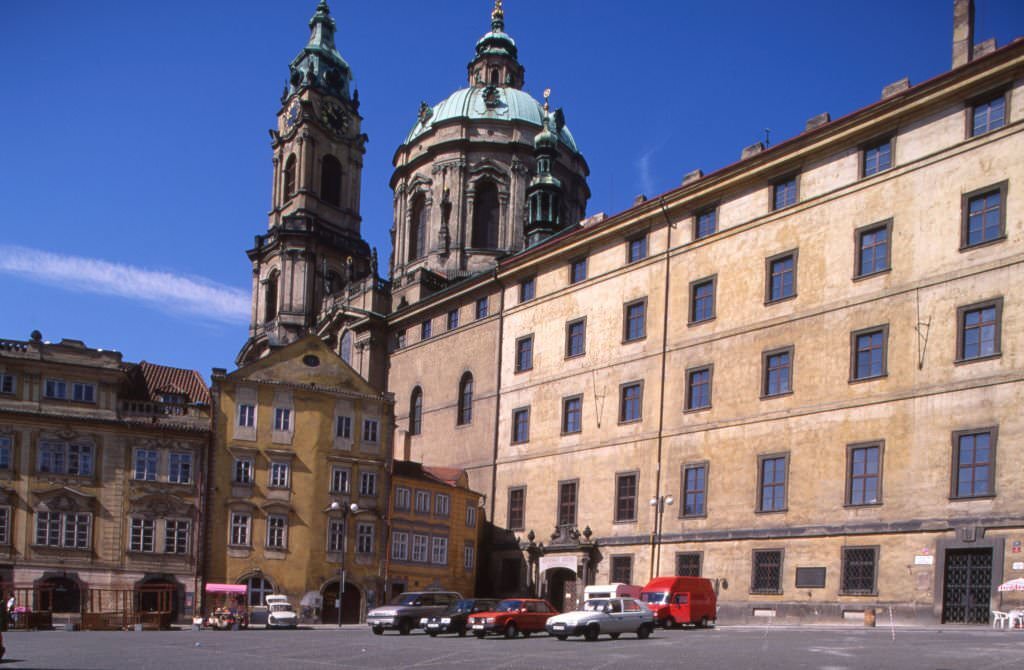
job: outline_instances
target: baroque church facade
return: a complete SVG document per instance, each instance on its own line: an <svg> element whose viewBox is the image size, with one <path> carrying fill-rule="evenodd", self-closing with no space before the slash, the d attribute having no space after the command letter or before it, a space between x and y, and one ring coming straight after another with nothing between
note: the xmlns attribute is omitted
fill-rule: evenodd
<svg viewBox="0 0 1024 670"><path fill-rule="evenodd" d="M492 528L480 585L497 595L531 592L570 608L588 582L645 582L656 574L702 575L714 580L723 618L856 618L881 605L903 620L978 623L998 604L994 586L1021 572L1024 430L1022 210L1013 185L1024 178L1024 125L1024 42L974 44L972 2L956 0L953 69L914 87L906 79L885 87L879 100L834 120L826 114L810 119L804 132L773 147L747 146L736 163L707 174L694 169L679 187L615 215L586 217L588 166L560 111L530 96L500 0L468 66L468 85L434 105L424 103L394 155L394 216L388 280L360 235L359 176L365 142L351 70L334 46L334 24L322 0L311 22L311 41L294 61L273 136L274 194L268 230L248 253L253 264L253 324L239 366L313 332L367 381L394 396L394 456L466 470Z"/></svg>

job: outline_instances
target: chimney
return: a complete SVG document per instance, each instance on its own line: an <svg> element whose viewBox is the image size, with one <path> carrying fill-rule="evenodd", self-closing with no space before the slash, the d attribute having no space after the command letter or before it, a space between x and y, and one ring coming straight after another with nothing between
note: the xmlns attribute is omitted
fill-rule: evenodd
<svg viewBox="0 0 1024 670"><path fill-rule="evenodd" d="M954 0L954 14L952 60L952 67L956 68L966 64L972 60L972 53L974 37L974 0Z"/></svg>

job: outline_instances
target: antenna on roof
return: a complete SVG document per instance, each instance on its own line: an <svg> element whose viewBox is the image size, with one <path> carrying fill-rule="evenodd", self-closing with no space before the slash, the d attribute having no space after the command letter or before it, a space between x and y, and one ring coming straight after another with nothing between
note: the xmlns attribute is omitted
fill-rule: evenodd
<svg viewBox="0 0 1024 670"><path fill-rule="evenodd" d="M765 141L764 143L766 148L770 146L771 145L770 140L770 136L771 130L770 128L766 128L764 129L765 137Z"/></svg>

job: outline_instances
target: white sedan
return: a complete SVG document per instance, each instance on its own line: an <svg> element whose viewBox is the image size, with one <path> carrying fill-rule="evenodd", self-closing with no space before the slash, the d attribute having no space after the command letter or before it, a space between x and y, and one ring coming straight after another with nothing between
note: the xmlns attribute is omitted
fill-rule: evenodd
<svg viewBox="0 0 1024 670"><path fill-rule="evenodd" d="M613 639L617 639L621 633L635 633L640 640L649 637L654 628L653 612L641 601L633 598L602 598L586 601L582 610L561 614L548 619L545 627L548 633L560 640L565 640L570 636L583 635L587 641L594 641L602 634L609 634Z"/></svg>

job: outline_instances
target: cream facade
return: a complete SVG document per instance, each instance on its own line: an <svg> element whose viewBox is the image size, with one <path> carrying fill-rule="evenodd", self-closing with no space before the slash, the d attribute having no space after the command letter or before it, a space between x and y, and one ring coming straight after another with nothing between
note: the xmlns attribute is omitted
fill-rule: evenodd
<svg viewBox="0 0 1024 670"><path fill-rule="evenodd" d="M527 589L563 601L594 581L646 582L654 574L699 574L715 579L724 617L800 617L814 610L835 621L891 604L900 618L949 622L986 622L1001 579L1019 575L1022 435L1021 283L1022 210L1013 185L1021 180L1024 47L1016 43L835 121L812 119L806 132L771 149L750 147L740 162L711 174L692 173L682 187L609 219L594 221L500 262L494 277L478 277L390 316L399 349L390 356L389 388L397 398L399 432L409 430L415 388L421 393L422 429L407 438L412 459L466 467L473 487L487 492L491 521L516 537L492 565L495 590ZM472 422L463 422L460 378L473 376ZM488 315L475 319L476 300L488 295ZM444 328L452 310L460 311L457 328Z"/></svg>
<svg viewBox="0 0 1024 670"><path fill-rule="evenodd" d="M286 594L294 607L309 607L309 615L324 623L355 623L384 597L387 532L386 516L390 477L388 465L392 457L393 409L389 396L375 390L315 336L308 335L233 373L215 369L213 377L214 418L213 487L208 515L210 549L204 575L207 582L246 584L249 606L263 606L266 594ZM344 586L339 617L338 593L341 582Z"/></svg>
<svg viewBox="0 0 1024 670"><path fill-rule="evenodd" d="M90 348L75 339L50 344L36 331L28 341L0 340L0 561L0 579L25 606L76 625L105 628L109 614L117 627L143 622L143 612L158 613L144 622L162 626L191 614L200 578L202 517L209 438L209 394L198 372L145 363L125 363L120 353ZM128 593L133 610L126 612L119 593Z"/></svg>

